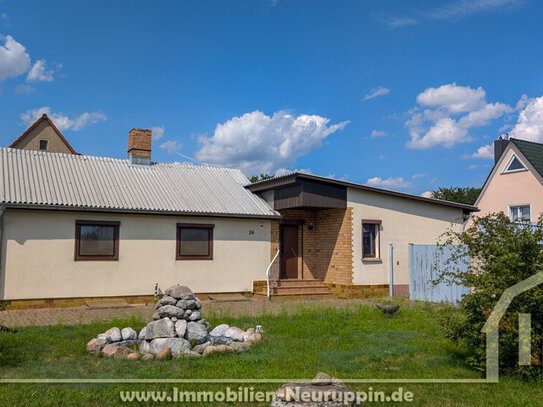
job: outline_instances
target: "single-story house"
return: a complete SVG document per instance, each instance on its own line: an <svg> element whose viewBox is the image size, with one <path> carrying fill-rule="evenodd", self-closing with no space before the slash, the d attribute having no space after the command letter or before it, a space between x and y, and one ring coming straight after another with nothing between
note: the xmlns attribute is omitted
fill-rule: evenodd
<svg viewBox="0 0 543 407"><path fill-rule="evenodd" d="M238 170L205 166L158 163L151 162L151 134L150 130L134 129L129 132L128 160L7 148L0 148L0 300L7 301L10 308L79 305L93 299L121 297L131 303L151 301L156 288L160 291L175 283L187 284L198 294L251 292L267 296L267 270L276 262L280 279L273 288L274 295L322 294L377 295L388 293L389 273L389 243L394 246L394 290L397 295L408 294L408 243L433 243L449 227L461 229L465 219L475 207L380 189L318 176L296 173L253 184Z"/></svg>

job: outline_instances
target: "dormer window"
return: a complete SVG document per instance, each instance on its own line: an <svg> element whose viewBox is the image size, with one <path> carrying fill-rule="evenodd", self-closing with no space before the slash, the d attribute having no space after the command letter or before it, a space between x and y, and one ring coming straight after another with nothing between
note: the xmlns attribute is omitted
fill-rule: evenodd
<svg viewBox="0 0 543 407"><path fill-rule="evenodd" d="M527 168L521 160L514 154L512 156L505 167L505 168L502 173L509 173L523 171L527 170Z"/></svg>

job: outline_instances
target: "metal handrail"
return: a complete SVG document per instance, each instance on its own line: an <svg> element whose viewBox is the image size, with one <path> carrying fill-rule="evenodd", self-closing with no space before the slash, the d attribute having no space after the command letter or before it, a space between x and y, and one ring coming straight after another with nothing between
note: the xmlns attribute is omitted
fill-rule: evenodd
<svg viewBox="0 0 543 407"><path fill-rule="evenodd" d="M273 259L270 263L268 267L266 272L267 278L267 296L269 300L271 293L271 291L275 285L279 278L278 267L278 263L276 266L274 270L275 272L276 270L276 275L275 282L274 280L272 284L271 282L271 269L273 265L277 259L279 255L279 249L277 249L275 255Z"/></svg>

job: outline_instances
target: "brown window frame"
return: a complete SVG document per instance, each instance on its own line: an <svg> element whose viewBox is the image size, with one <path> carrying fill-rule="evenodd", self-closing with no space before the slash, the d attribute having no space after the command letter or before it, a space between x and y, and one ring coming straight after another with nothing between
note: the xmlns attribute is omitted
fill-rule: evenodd
<svg viewBox="0 0 543 407"><path fill-rule="evenodd" d="M383 221L375 219L362 219L362 259L380 259L380 227ZM373 241L375 254L368 254L364 253L364 225L373 225L376 230Z"/></svg>
<svg viewBox="0 0 543 407"><path fill-rule="evenodd" d="M176 260L213 260L214 233L215 224L187 223L177 223L176 228ZM180 251L181 241L180 236L182 228L194 228L209 229L209 242L208 240L209 247L207 256L193 255L180 255Z"/></svg>
<svg viewBox="0 0 543 407"><path fill-rule="evenodd" d="M118 261L119 257L119 237L120 221L107 221L85 220L76 220L75 227L75 246L74 261ZM98 255L92 256L79 254L80 244L80 233L82 225L99 226L114 226L114 252L113 256L104 256Z"/></svg>

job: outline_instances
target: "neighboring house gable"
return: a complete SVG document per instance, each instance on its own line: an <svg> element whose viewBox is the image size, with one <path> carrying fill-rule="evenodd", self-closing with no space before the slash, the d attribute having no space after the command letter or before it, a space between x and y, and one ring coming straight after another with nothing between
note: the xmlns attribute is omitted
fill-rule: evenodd
<svg viewBox="0 0 543 407"><path fill-rule="evenodd" d="M8 147L10 148L41 151L70 154L78 154L63 136L46 114L44 114L35 122L17 139Z"/></svg>
<svg viewBox="0 0 543 407"><path fill-rule="evenodd" d="M515 139L511 139L501 155L497 158L495 165L486 181L475 205L480 208L480 217L490 213L501 212L514 218L522 217L534 223L543 211L543 144L536 143Z"/></svg>

